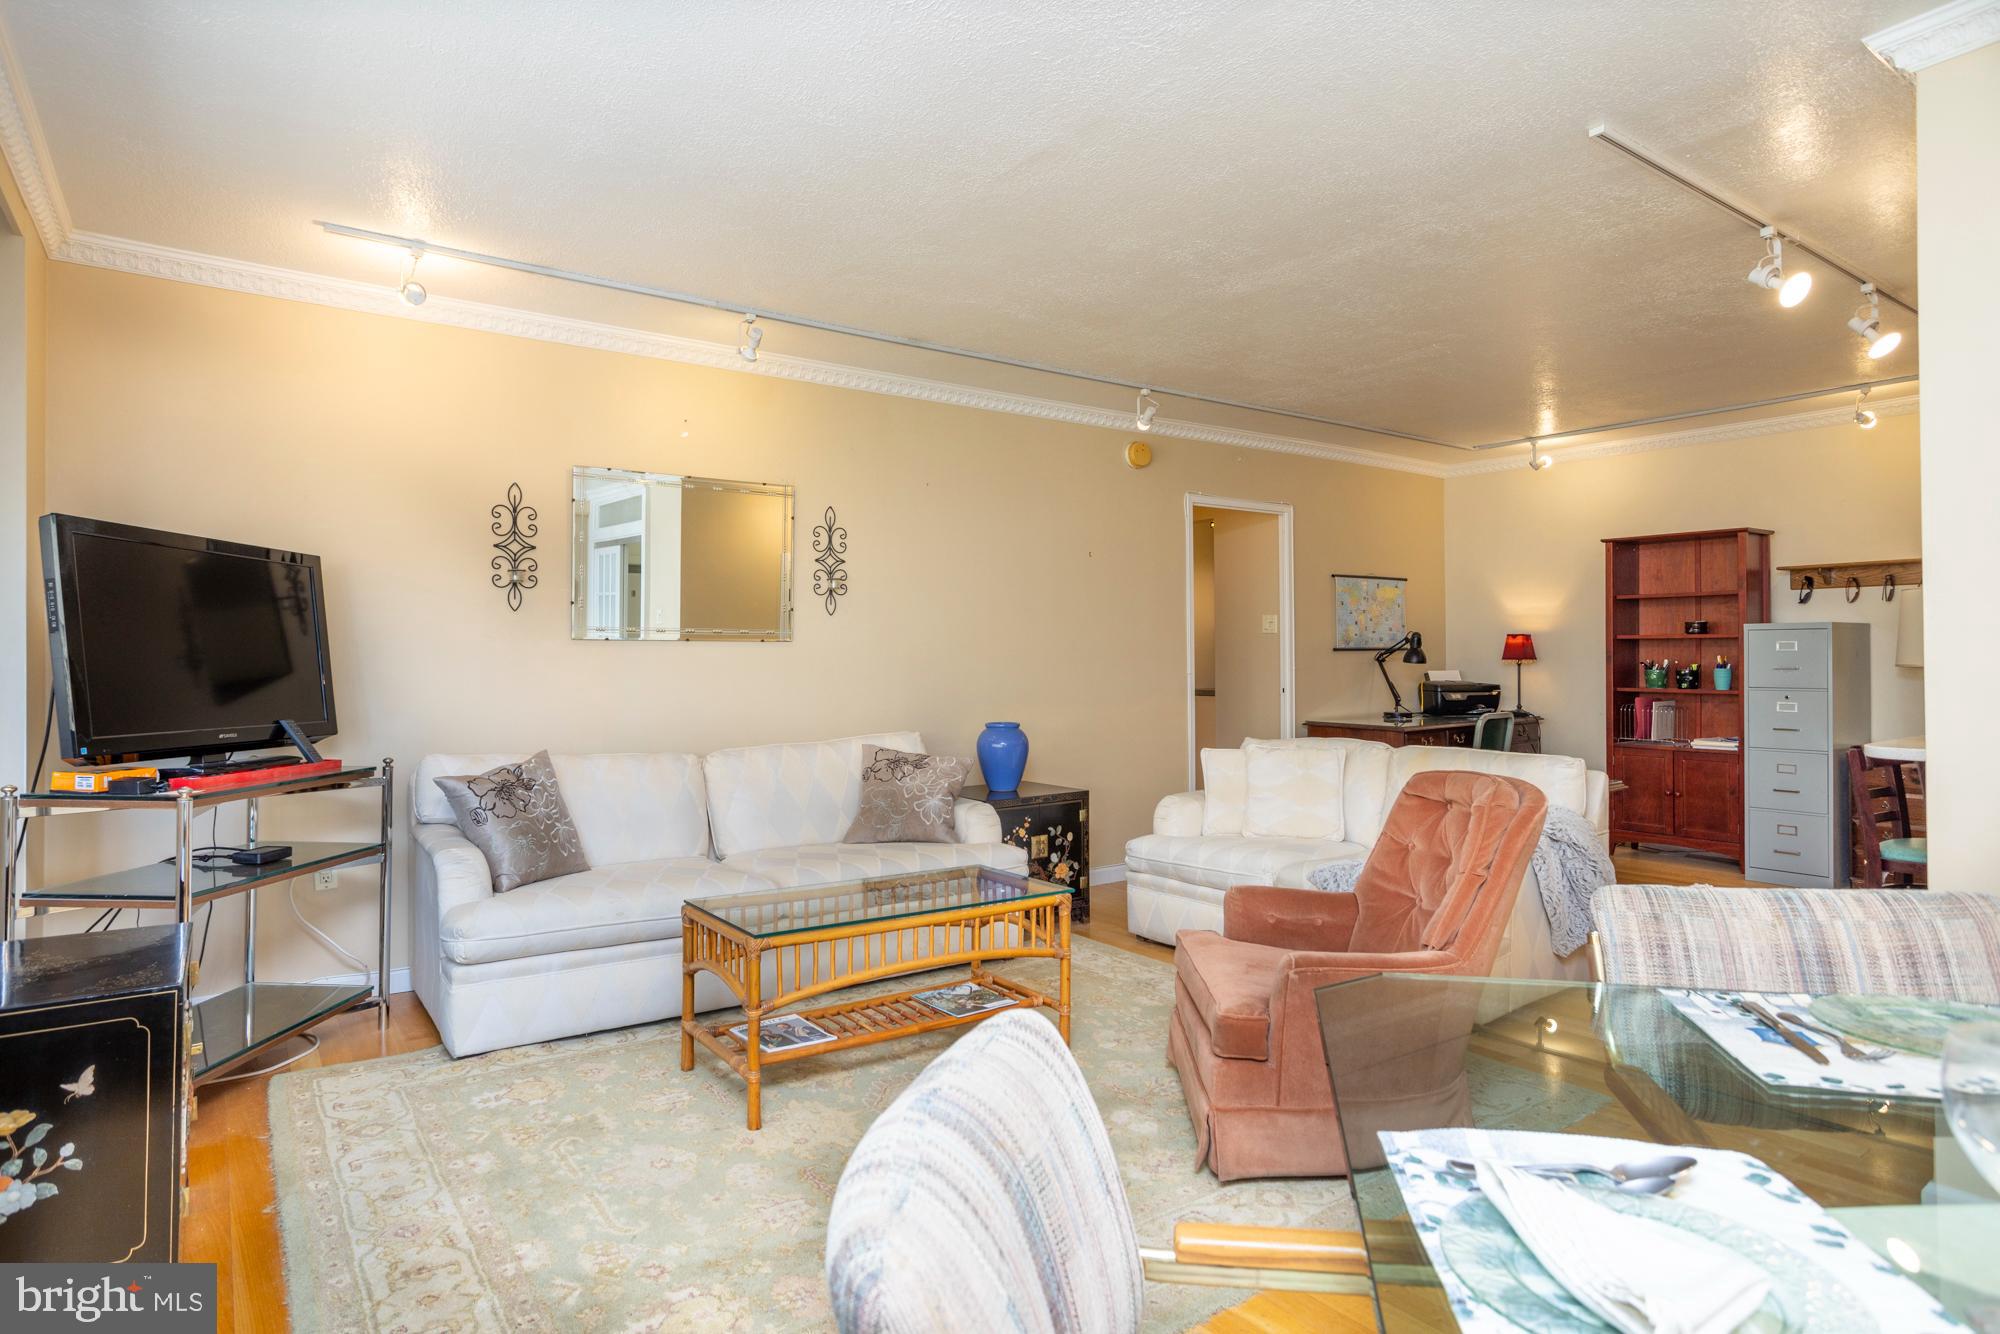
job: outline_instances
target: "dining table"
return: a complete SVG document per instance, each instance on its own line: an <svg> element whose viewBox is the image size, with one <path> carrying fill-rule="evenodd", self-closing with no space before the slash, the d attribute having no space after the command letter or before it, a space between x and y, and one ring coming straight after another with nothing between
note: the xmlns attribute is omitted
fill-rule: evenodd
<svg viewBox="0 0 2000 1334"><path fill-rule="evenodd" d="M1585 1157L1588 1136L1757 1160L1752 1179L1811 1213L1824 1235L1806 1267L1858 1288L1906 1277L1931 1320L1949 1326L1943 1312L1977 1329L2000 1330L2000 1198L1956 1143L1935 1094L1866 1091L1872 1074L1836 1049L1814 1087L1777 1087L1689 1019L1692 993L1654 987L1387 973L1318 988L1315 997L1380 1325L1386 1332L1538 1327L1538 1320L1494 1324L1495 1310L1466 1297L1464 1272L1448 1284L1434 1192L1441 1177L1414 1172L1403 1146L1468 1133L1543 1132ZM1911 1058L1934 1085L1938 1066ZM1784 1184L1825 1209L1821 1215Z"/></svg>
<svg viewBox="0 0 2000 1334"><path fill-rule="evenodd" d="M1906 763L1922 765L1926 762L1925 737L1915 736L1870 741L1863 744L1863 754L1868 758L1889 763Z"/></svg>

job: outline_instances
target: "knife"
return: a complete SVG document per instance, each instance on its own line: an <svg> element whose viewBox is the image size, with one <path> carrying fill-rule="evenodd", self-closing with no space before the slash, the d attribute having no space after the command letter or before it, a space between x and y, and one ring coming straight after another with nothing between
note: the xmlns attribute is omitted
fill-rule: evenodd
<svg viewBox="0 0 2000 1334"><path fill-rule="evenodd" d="M1738 1006L1769 1027L1790 1045L1820 1065L1830 1065L1830 1058L1796 1031L1779 1020L1776 1015L1759 1003L1739 997L1736 1002Z"/></svg>

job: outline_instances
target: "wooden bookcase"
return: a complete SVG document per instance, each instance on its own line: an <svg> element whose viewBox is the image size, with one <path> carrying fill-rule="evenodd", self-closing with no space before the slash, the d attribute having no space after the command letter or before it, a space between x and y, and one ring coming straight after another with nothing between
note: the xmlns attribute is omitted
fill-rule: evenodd
<svg viewBox="0 0 2000 1334"><path fill-rule="evenodd" d="M1686 738L1743 735L1743 626L1769 620L1771 569L1768 529L1741 528L1606 539L1606 737L1610 776L1626 784L1611 800L1611 842L1664 844L1726 855L1743 864L1743 753L1691 750ZM1625 706L1646 707L1654 700L1672 700L1678 720L1674 739L1635 740ZM1639 663L1647 659L1700 664L1700 688L1687 689L1646 687ZM1735 669L1728 689L1715 687L1716 655L1726 656ZM1709 622L1705 634L1687 634L1685 624L1699 619Z"/></svg>

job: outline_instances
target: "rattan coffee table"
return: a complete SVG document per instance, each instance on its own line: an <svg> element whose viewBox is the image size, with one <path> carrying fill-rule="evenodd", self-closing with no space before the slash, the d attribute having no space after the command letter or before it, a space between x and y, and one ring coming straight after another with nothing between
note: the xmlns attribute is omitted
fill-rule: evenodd
<svg viewBox="0 0 2000 1334"><path fill-rule="evenodd" d="M683 991L681 1069L692 1070L697 1042L717 1055L747 1082L747 1128L760 1128L763 1066L975 1022L1008 1009L1049 1007L1066 1042L1070 1023L1070 888L988 868L963 868L792 889L691 900L683 905ZM915 989L776 1014L784 1007L880 980L956 966L969 965L968 979L1011 999L1010 1005L973 1014L948 1014L912 997L961 979L933 977ZM719 976L736 997L748 1020L705 1025L694 1015L696 974L704 970ZM1052 957L1060 961L1058 994L1054 998L986 970L992 960ZM795 1014L833 1035L810 1044L765 1051L763 1024Z"/></svg>

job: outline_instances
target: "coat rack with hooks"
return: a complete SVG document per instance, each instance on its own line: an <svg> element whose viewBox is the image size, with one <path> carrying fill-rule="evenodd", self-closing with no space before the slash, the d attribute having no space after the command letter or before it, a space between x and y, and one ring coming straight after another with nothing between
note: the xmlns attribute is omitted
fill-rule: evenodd
<svg viewBox="0 0 2000 1334"><path fill-rule="evenodd" d="M1860 588L1882 587L1884 599L1893 599L1896 590L1922 585L1922 562L1918 559L1901 560L1835 562L1778 566L1788 577L1788 588L1801 591L1800 602L1807 601L1816 590L1842 593L1854 601Z"/></svg>

